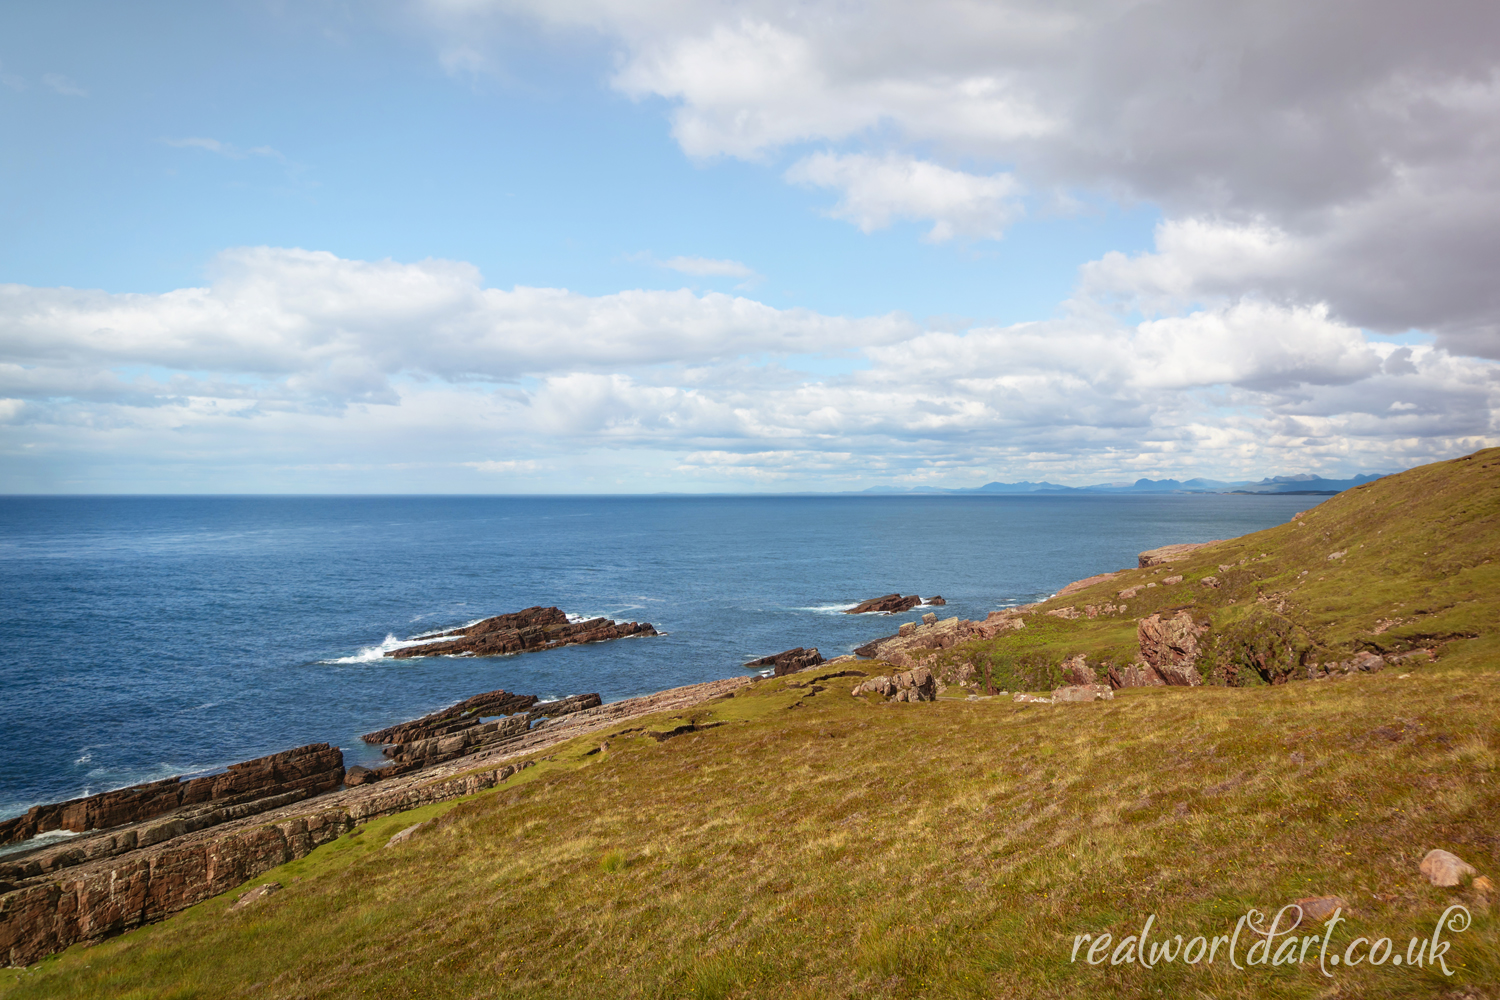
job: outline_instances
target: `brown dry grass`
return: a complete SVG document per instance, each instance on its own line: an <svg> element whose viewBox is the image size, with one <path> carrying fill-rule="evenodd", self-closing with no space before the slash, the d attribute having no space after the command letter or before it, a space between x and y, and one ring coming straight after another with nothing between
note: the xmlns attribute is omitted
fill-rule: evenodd
<svg viewBox="0 0 1500 1000"><path fill-rule="evenodd" d="M1500 934L1473 889L1434 889L1415 870L1428 848L1445 847L1496 876L1500 694L1493 642L1457 643L1443 665L1341 681L1254 688L1153 689L1124 692L1110 704L1023 707L1001 700L879 705L848 697L848 678L816 682L817 671L761 684L697 712L695 721L724 723L658 742L639 731L576 742L508 784L465 802L386 819L254 882L280 880L287 889L229 917L230 893L153 927L0 976L4 997L999 997L1145 996L1280 997L1498 996ZM1068 961L1075 934L1110 931L1120 938L1152 913L1161 934L1230 933L1239 914L1326 892L1342 895L1354 905L1347 935L1393 936L1400 950L1455 900L1476 911L1472 928L1453 937L1452 976L1388 966L1323 978L1314 966L1236 971L1219 958L1212 966L1094 967ZM439 813L441 820L398 849L379 849L393 831ZM660 732L682 722L664 717L647 727Z"/></svg>

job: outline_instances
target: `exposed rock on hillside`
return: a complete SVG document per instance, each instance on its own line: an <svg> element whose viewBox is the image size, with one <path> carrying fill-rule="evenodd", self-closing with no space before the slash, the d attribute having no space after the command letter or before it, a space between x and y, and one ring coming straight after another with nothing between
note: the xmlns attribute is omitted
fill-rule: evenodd
<svg viewBox="0 0 1500 1000"><path fill-rule="evenodd" d="M1159 674L1167 685L1194 686L1203 683L1197 667L1200 637L1207 628L1196 624L1188 611L1180 611L1168 618L1156 613L1141 620L1138 625L1137 633L1142 659Z"/></svg>
<svg viewBox="0 0 1500 1000"><path fill-rule="evenodd" d="M495 616L466 627L426 638L445 641L432 641L387 652L385 656L396 658L447 655L489 656L560 647L565 645L603 641L633 635L657 635L656 629L650 623L618 622L600 617L577 623L568 622L566 614L557 608L536 606L519 612Z"/></svg>
<svg viewBox="0 0 1500 1000"><path fill-rule="evenodd" d="M1198 549L1211 545L1219 544L1222 540L1214 540L1201 543L1184 543L1168 545L1143 552L1138 555L1138 567L1142 569L1165 564L1175 561Z"/></svg>
<svg viewBox="0 0 1500 1000"><path fill-rule="evenodd" d="M177 776L60 803L35 806L24 815L0 823L0 844L23 840L54 830L84 831L122 826L202 803L240 804L251 800L297 792L307 796L339 788L344 776L342 752L324 742L231 765L225 772L184 781Z"/></svg>
<svg viewBox="0 0 1500 1000"><path fill-rule="evenodd" d="M895 675L869 678L854 687L851 692L855 697L874 692L890 701L918 702L935 701L937 693L937 684L932 672L925 667L918 667Z"/></svg>
<svg viewBox="0 0 1500 1000"><path fill-rule="evenodd" d="M850 609L846 609L845 614L855 614L876 613L895 614L904 612L922 604L920 597L913 595L904 597L898 593L893 593L878 598L867 600Z"/></svg>

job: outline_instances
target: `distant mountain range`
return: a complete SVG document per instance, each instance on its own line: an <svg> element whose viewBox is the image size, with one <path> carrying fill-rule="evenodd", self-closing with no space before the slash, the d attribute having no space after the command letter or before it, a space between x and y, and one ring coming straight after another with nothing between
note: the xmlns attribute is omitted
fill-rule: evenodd
<svg viewBox="0 0 1500 1000"><path fill-rule="evenodd" d="M1173 479L1153 480L1143 478L1132 482L1105 483L1081 487L1069 487L1045 482L989 483L979 487L947 489L931 487L872 487L863 491L845 491L867 494L1147 494L1165 493L1331 495L1380 478L1388 474L1361 474L1351 479L1333 480L1309 474L1265 478L1259 481L1227 482L1198 478L1182 481Z"/></svg>

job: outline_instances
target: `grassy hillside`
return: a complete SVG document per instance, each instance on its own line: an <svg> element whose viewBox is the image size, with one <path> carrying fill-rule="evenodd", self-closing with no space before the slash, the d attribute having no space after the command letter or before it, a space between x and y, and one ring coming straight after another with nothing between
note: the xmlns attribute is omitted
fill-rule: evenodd
<svg viewBox="0 0 1500 1000"><path fill-rule="evenodd" d="M1453 461L1426 466L1338 494L1285 525L1198 549L1166 566L1130 570L1037 607L1021 630L944 652L942 665L965 660L990 671L994 688L1046 689L1060 682L1059 663L1081 652L1096 669L1131 662L1137 655L1135 621L1148 615L1186 610L1207 630L1199 668L1207 683L1249 686L1305 677L1308 664L1344 660L1361 650L1387 654L1428 647L1441 657L1454 644L1500 631L1500 449L1490 449ZM1078 608L1078 619L1055 618L1045 612ZM1085 615L1090 605L1099 610L1093 619Z"/></svg>
<svg viewBox="0 0 1500 1000"><path fill-rule="evenodd" d="M1500 929L1479 887L1433 888L1416 867L1429 848L1452 850L1493 879L1500 875L1500 649L1495 630L1496 451L1462 464L1437 466L1333 498L1292 524L1199 552L1162 574L1140 570L1049 606L1095 603L1130 584L1184 573L1182 584L1143 589L1123 617L1038 620L981 650L1002 663L1081 651L1129 657L1137 614L1187 603L1222 636L1251 613L1276 613L1312 654L1436 644L1438 660L1329 682L1125 689L1110 703L1021 705L1002 698L890 704L851 697L847 663L758 683L682 717L662 717L563 745L535 767L474 798L379 820L251 883L278 881L286 888L238 912L226 913L238 890L151 927L0 975L0 997L1095 997L1500 997ZM1093 966L1069 959L1079 934L1133 935L1154 914L1153 939L1230 934L1244 912L1331 893L1351 904L1335 954L1358 937L1394 939L1399 954L1456 902L1474 914L1467 931L1447 933L1451 974L1389 965L1319 970L1316 946L1304 964L1236 969L1226 963ZM396 848L382 847L393 832L430 818L436 821Z"/></svg>

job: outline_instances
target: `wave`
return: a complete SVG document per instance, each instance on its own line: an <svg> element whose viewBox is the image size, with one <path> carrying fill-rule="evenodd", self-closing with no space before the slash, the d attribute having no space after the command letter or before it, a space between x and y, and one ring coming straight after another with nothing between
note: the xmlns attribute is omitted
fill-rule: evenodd
<svg viewBox="0 0 1500 1000"><path fill-rule="evenodd" d="M851 603L834 604L793 608L792 610L803 611L826 614L843 613L857 606L859 602L849 602Z"/></svg>
<svg viewBox="0 0 1500 1000"><path fill-rule="evenodd" d="M66 830L55 830L41 833L30 839L0 846L0 856L12 853L29 850L69 839L81 835L75 832Z"/></svg>
<svg viewBox="0 0 1500 1000"><path fill-rule="evenodd" d="M381 644L361 648L358 652L348 656L319 660L321 664L343 665L378 662L384 658L386 652L408 647L426 644L439 640L437 637L406 639L399 639L393 633L389 633Z"/></svg>

